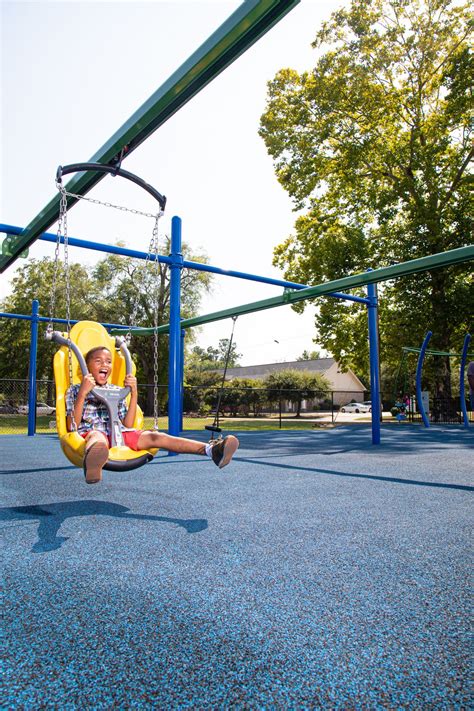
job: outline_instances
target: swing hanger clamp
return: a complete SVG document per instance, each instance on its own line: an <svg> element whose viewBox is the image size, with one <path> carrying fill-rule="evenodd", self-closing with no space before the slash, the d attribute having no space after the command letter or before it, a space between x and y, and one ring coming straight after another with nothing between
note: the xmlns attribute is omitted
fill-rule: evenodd
<svg viewBox="0 0 474 711"><path fill-rule="evenodd" d="M136 175L121 168L121 164L124 152L124 149L112 166L98 163L79 163L63 166L59 166L56 173L56 184L59 190L63 189L62 184L62 177L67 174L81 172L88 172L107 173L116 176L118 175L136 184L141 187L157 200L160 206L160 211L164 212L166 204L167 198L156 190L155 188ZM68 194L76 198L90 200L81 195ZM131 211L140 214L145 214L138 211ZM127 207L122 209L128 210Z"/></svg>

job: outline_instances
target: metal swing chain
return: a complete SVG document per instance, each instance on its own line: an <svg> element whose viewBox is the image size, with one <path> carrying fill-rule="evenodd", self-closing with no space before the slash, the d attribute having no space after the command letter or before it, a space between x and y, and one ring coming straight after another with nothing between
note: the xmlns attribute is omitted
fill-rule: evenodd
<svg viewBox="0 0 474 711"><path fill-rule="evenodd" d="M60 207L58 219L57 236L55 248L52 287L50 299L49 318L46 331L46 335L49 337L53 330L53 319L55 310L56 298L57 281L59 266L59 255L64 223L64 215L67 214L67 200L66 193L61 192L60 201ZM57 184L58 189L61 189L58 183Z"/></svg>
<svg viewBox="0 0 474 711"><path fill-rule="evenodd" d="M158 214L152 214L138 213L147 216L154 217L155 223L146 258L144 268L146 274L147 272L151 254L155 249L155 240L157 241L158 226L159 220L164 214L161 210ZM129 346L132 334L132 328L135 327L139 304L139 300L137 298L135 301L130 319L129 327L125 337ZM156 250L158 249L158 245L156 245ZM157 251L156 253L156 259L157 257Z"/></svg>
<svg viewBox="0 0 474 711"><path fill-rule="evenodd" d="M154 429L158 431L158 332L157 334L158 321L159 293L157 285L155 291L154 310L154 354L153 358L154 370L154 388L153 392L154 410ZM158 235L159 219L165 214L161 211L153 216L155 221L144 266L144 273L147 274L150 269L151 256L154 256L156 279L155 283L158 285L159 277L159 261L158 257L159 241ZM134 306L126 338L129 345L132 335L132 329L135 325L139 302L137 297Z"/></svg>
<svg viewBox="0 0 474 711"><path fill-rule="evenodd" d="M149 213L132 208L127 207L113 204L109 202L103 201L82 195L69 192L65 190L65 195L77 199L86 201L95 204L116 209L121 211L128 212L133 214L140 215L145 217L156 218L156 214L152 213Z"/></svg>
<svg viewBox="0 0 474 711"><path fill-rule="evenodd" d="M160 217L163 213L162 212L157 215L153 231L152 239L154 250L155 262L154 266L155 274L155 289L154 312L154 398L154 430L158 430L158 340L159 342L158 332L159 296L159 287L158 289L160 270L159 270L158 247L158 225ZM150 253L151 251L151 244L150 246Z"/></svg>
<svg viewBox="0 0 474 711"><path fill-rule="evenodd" d="M70 271L69 264L68 241L67 206L67 193L60 183L56 181L56 185L60 193L60 207L58 219L57 239L56 243L52 293L50 307L50 319L47 328L47 335L50 335L53 329L53 319L55 306L56 290L59 262L59 251L62 236L64 241L64 266L66 293L66 309L67 331L68 357L68 371L70 388L73 384L72 350L70 337L71 325L70 305L71 299ZM71 414L72 431L76 431L77 427L74 414L74 407L75 403L73 399L73 406Z"/></svg>

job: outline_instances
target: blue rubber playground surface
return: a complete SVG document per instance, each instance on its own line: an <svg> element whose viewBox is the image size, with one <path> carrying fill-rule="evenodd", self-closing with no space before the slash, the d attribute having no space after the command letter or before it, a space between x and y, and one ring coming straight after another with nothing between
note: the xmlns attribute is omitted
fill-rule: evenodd
<svg viewBox="0 0 474 711"><path fill-rule="evenodd" d="M1 436L3 565L5 589L4 624L6 657L3 707L10 709L210 708L465 709L473 706L469 691L469 578L474 432L455 427L385 426L380 447L370 445L370 430L364 424L324 431L240 433L241 447L231 465L221 472L205 457L158 455L152 464L128 473L105 472L103 484L87 487L81 471L68 465L54 436Z"/></svg>

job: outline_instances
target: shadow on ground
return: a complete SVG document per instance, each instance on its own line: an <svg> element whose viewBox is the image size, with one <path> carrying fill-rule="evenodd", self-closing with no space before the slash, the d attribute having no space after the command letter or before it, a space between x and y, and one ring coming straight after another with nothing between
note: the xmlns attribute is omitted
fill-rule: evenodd
<svg viewBox="0 0 474 711"><path fill-rule="evenodd" d="M125 519L131 519L178 525L185 529L189 533L197 533L206 529L208 525L207 519L183 519L133 513L125 506L101 500L79 500L41 505L17 506L0 508L0 521L23 521L28 520L38 521L38 541L33 544L32 551L37 553L48 552L59 549L68 538L58 535L62 525L68 518L95 516L101 516Z"/></svg>

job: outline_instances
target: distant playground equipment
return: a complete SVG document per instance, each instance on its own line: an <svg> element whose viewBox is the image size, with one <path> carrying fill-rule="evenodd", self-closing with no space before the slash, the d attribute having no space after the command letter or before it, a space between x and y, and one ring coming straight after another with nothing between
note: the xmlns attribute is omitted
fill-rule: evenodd
<svg viewBox="0 0 474 711"><path fill-rule="evenodd" d="M402 355L395 382L395 392L398 397L395 403L392 413L398 420L409 419L413 422L418 412L424 425L428 427L432 424L461 424L469 429L469 419L466 402L466 390L465 383L466 365L468 357L474 358L473 354L468 353L471 337L470 333L465 335L461 353L457 353L428 349L428 345L432 336L432 331L427 331L421 347L402 347ZM424 377L423 368L427 356L434 357L441 357L459 360L459 398L453 397L449 394L442 393L438 388L434 387L432 396L429 390L423 390ZM410 376L408 358L411 353L418 354L415 377ZM470 408L472 413L474 403L470 402Z"/></svg>

